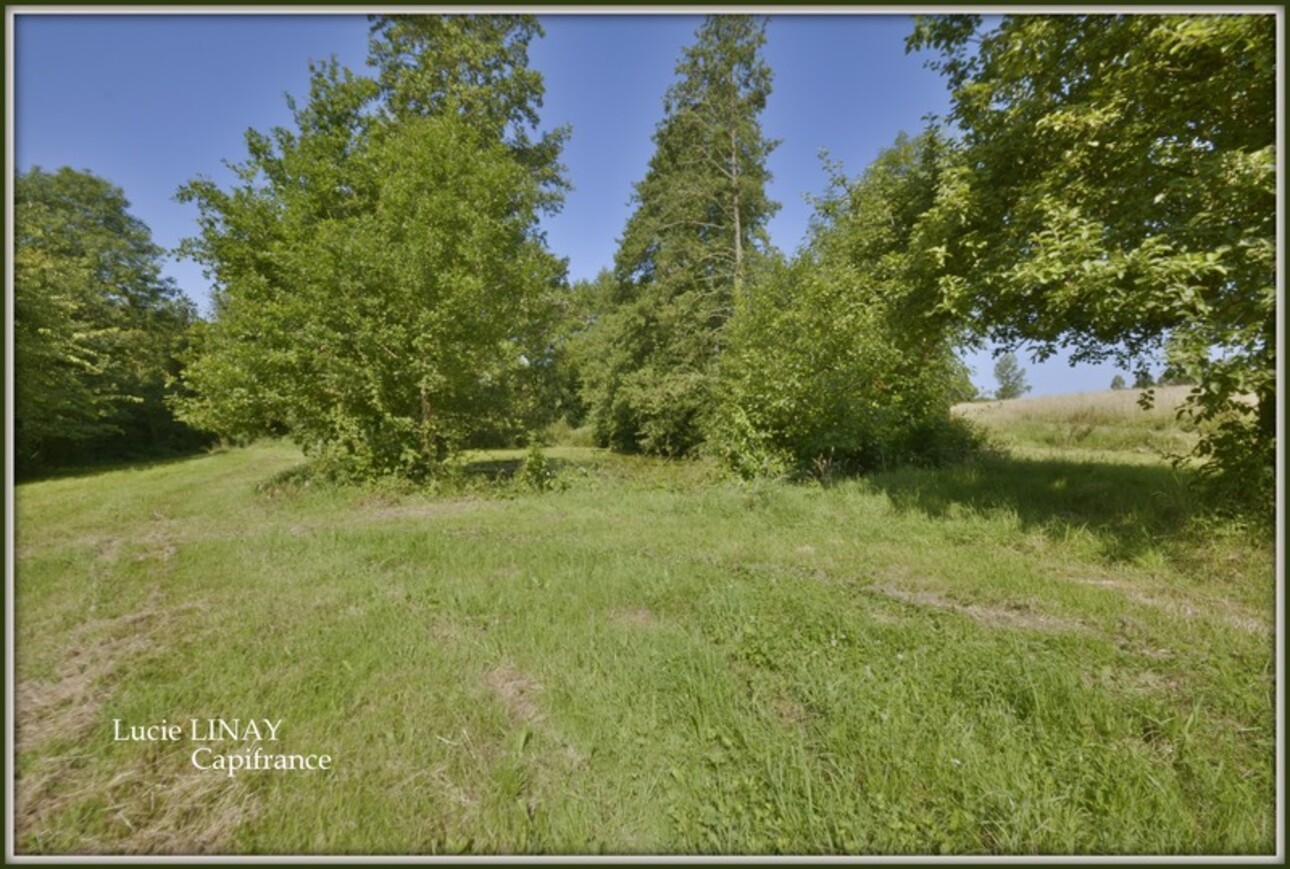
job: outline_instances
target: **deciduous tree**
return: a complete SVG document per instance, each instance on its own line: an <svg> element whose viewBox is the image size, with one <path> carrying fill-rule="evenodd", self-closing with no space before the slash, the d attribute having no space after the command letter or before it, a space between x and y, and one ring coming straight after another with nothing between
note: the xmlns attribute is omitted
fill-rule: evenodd
<svg viewBox="0 0 1290 869"><path fill-rule="evenodd" d="M194 308L161 273L162 250L153 243L148 227L129 213L129 204L120 188L90 173L64 168L52 173L35 166L16 180L14 223L15 456L20 469L72 459L84 459L172 445L192 435L174 422L164 404L169 378L176 374L175 354L195 316Z"/></svg>
<svg viewBox="0 0 1290 869"><path fill-rule="evenodd" d="M972 390L965 366L954 353L956 335L943 321L928 319L918 312L908 248L935 196L950 156L938 135L930 133L914 139L902 136L858 178L848 179L834 166L830 192L818 201L808 246L793 263L765 262L738 301L723 365L723 386L715 449L739 472L748 475L795 469L865 470L908 461L935 462L960 456L970 440L949 418L949 407Z"/></svg>
<svg viewBox="0 0 1290 869"><path fill-rule="evenodd" d="M551 293L563 280L563 264L547 253L537 226L538 214L557 205L561 177L555 159L563 133L534 142L529 134L541 99L541 77L524 66L524 44L541 30L528 17L376 20L371 54L382 73L377 80L355 76L334 62L314 67L308 103L294 107L295 129L247 133L249 160L237 168L241 185L229 193L199 179L180 191L200 207L202 232L186 249L209 266L217 282L216 315L187 379L196 396L183 405L189 417L226 434L287 431L328 468L345 477L392 473L418 478L434 472L466 442L489 432L526 429L538 403L532 394L550 350Z"/></svg>
<svg viewBox="0 0 1290 869"><path fill-rule="evenodd" d="M1276 414L1275 154L1276 18L1271 14L1221 15L1010 15L988 29L977 15L919 18L908 47L936 49L953 94L950 119L961 130L966 159L938 206L940 231L930 235L926 255L936 266L931 284L945 314L982 324L989 335L1010 348L1026 343L1042 358L1067 348L1074 363L1113 360L1129 370L1158 354L1167 342L1197 382L1186 407L1204 432L1198 450L1233 472L1245 488L1272 481Z"/></svg>
<svg viewBox="0 0 1290 869"><path fill-rule="evenodd" d="M1014 353L1006 352L999 356L994 367L994 375L998 385L995 394L996 399L1007 400L1018 398L1031 388L1026 382L1025 372Z"/></svg>

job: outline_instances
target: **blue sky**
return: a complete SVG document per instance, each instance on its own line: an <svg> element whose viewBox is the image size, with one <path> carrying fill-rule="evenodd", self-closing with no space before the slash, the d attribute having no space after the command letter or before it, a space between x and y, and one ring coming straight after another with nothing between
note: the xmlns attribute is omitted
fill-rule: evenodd
<svg viewBox="0 0 1290 869"><path fill-rule="evenodd" d="M367 21L354 15L148 15L18 14L15 29L15 163L19 172L34 166L87 169L123 188L135 214L150 226L157 243L169 249L195 231L196 208L172 200L177 187L199 174L228 183L223 163L244 158L243 132L291 123L283 94L306 92L309 61L334 56L357 71L366 65ZM783 205L769 226L773 244L790 252L801 242L811 211L803 197L821 192L826 180L817 154L822 148L856 175L903 130L916 134L927 114L947 111L949 98L941 78L903 48L911 23L905 15L773 15L767 30L766 60L774 72L774 88L762 120L764 133L783 142L770 158L771 196ZM573 133L563 157L574 187L561 213L545 222L550 248L569 259L571 278L590 277L609 263L630 210L631 186L642 177L653 148L650 137L662 114L662 99L683 47L690 42L700 19L692 15L541 15L547 36L531 46L531 64L545 76L544 125L572 124ZM1067 366L1064 359L1034 365L1022 355L1034 395L1105 389L1116 371L1110 366ZM170 260L165 271L202 306L210 286L195 263ZM992 360L987 353L968 357L979 387L993 389Z"/></svg>

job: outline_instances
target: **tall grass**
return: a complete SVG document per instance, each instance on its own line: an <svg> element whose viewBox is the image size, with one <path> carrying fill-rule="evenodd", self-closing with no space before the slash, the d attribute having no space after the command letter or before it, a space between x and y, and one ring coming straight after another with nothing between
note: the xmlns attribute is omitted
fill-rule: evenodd
<svg viewBox="0 0 1290 869"><path fill-rule="evenodd" d="M1115 454L1118 461L1131 460L1135 455L1153 457L1189 453L1196 443L1196 431L1178 417L1178 410L1191 388L1187 386L1169 386L1152 389L1153 401L1149 410L1140 406L1141 390L1121 390L962 404L955 407L955 414L980 423L997 436L1003 445L1013 449L1049 451L1074 449Z"/></svg>

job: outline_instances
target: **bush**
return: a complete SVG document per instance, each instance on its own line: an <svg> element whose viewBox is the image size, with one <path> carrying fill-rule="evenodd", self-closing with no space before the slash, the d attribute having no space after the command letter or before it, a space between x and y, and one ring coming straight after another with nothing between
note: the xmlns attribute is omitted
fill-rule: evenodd
<svg viewBox="0 0 1290 869"><path fill-rule="evenodd" d="M967 451L974 439L949 417L963 365L946 346L897 337L876 293L826 272L803 268L781 278L786 285L756 287L731 323L729 347L723 361L722 396L709 434L710 450L740 477L777 476L791 472L818 475L817 461L827 460L829 474L854 474L907 462L938 464Z"/></svg>
<svg viewBox="0 0 1290 869"><path fill-rule="evenodd" d="M735 475L745 480L760 479L777 479L791 474L798 463L790 453L771 444L769 433L759 428L749 417L746 409L736 404L729 407L727 413L721 418L708 443L708 451Z"/></svg>
<svg viewBox="0 0 1290 869"><path fill-rule="evenodd" d="M903 432L901 442L898 446L898 456L901 461L922 466L939 467L959 463L985 448L988 440L985 432L969 421L953 417L946 417L923 421Z"/></svg>
<svg viewBox="0 0 1290 869"><path fill-rule="evenodd" d="M716 453L741 476L775 472L782 466L823 480L909 462L938 465L969 452L976 438L949 415L951 406L974 394L968 370L954 354L951 325L934 317L918 294L906 250L923 214L936 198L945 145L932 133L914 139L903 136L857 179L849 180L834 171L830 192L818 202L810 243L791 264L769 260L737 298L722 361L721 392L710 437Z"/></svg>
<svg viewBox="0 0 1290 869"><path fill-rule="evenodd" d="M519 484L536 492L544 492L553 488L555 481L555 473L543 451L540 441L534 433L530 438L530 444L527 452L516 474L516 479Z"/></svg>

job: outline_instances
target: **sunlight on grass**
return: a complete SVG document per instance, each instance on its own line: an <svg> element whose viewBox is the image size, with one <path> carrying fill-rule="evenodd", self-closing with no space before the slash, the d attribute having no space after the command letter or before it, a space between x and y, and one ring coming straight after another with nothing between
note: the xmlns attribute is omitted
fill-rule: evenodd
<svg viewBox="0 0 1290 869"><path fill-rule="evenodd" d="M1139 463L1153 460L1163 455L1186 454L1195 446L1197 434L1179 424L1177 410L1190 391L1189 385L1154 388L1152 408L1144 409L1138 404L1143 391L1132 389L962 404L955 407L955 414L981 424L1008 448L1025 450L1034 454L1051 455L1072 450L1106 461Z"/></svg>
<svg viewBox="0 0 1290 869"><path fill-rule="evenodd" d="M1253 532L1207 519L1176 472L1158 459L1106 462L1083 453L990 455L943 470L904 469L823 486L726 482L706 463L638 459L570 445L545 450L558 485L537 494L512 477L524 451L473 454L455 492L375 491L301 484L299 454L287 444L267 443L174 463L31 483L17 489L18 853L634 853L983 854L1269 853L1274 849L1273 547ZM331 772L246 772L231 778L192 768L190 743L114 743L113 719L140 724L211 717L282 719L282 751L334 754ZM983 408L974 414L1006 434L1024 421Z"/></svg>

